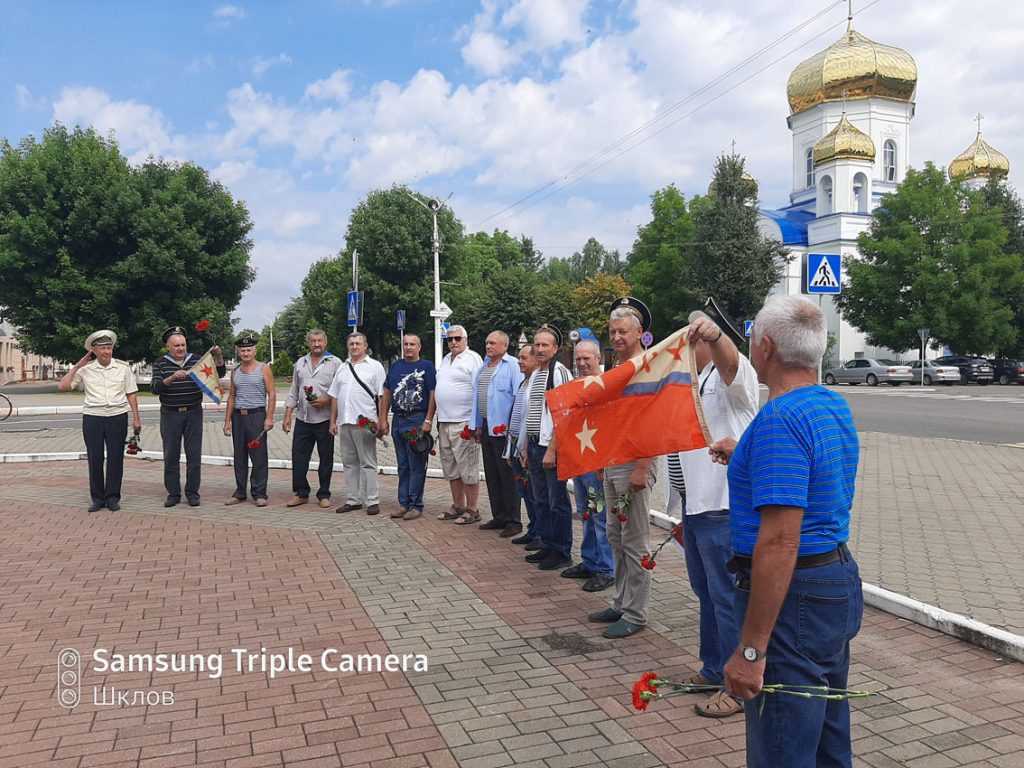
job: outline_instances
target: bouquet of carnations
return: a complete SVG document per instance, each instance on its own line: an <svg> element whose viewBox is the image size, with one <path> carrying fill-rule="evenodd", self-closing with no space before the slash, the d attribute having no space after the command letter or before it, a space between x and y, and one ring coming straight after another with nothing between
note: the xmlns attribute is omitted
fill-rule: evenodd
<svg viewBox="0 0 1024 768"><path fill-rule="evenodd" d="M137 455L141 449L140 440L141 442L141 426L139 427L134 427L132 433L128 438L126 442L126 447L125 451L126 455Z"/></svg>
<svg viewBox="0 0 1024 768"><path fill-rule="evenodd" d="M374 435L377 439L382 441L385 448L388 447L387 442L382 435L378 435L378 426L377 422L364 415L360 415L357 420L356 424L359 428L364 429Z"/></svg>
<svg viewBox="0 0 1024 768"><path fill-rule="evenodd" d="M310 402L314 401L318 399L318 395L315 394L313 386L304 386L303 388L306 401Z"/></svg>

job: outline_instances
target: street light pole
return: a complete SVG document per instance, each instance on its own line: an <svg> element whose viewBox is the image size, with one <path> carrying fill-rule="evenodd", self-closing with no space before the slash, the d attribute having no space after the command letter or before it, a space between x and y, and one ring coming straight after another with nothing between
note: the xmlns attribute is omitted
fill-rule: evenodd
<svg viewBox="0 0 1024 768"><path fill-rule="evenodd" d="M274 338L273 334L274 330L274 325L276 322L276 317L281 313L275 313L274 318L272 319L261 313L261 316L270 323L270 330L269 334L270 338L270 363L272 366L275 360L274 342Z"/></svg>
<svg viewBox="0 0 1024 768"><path fill-rule="evenodd" d="M432 244L434 275L434 303L433 307L435 366L439 367L442 359L441 330L441 321L440 312L441 306L440 287L439 252L439 233L437 216L444 204L436 199L430 199L427 203L423 203L418 197L407 191L408 195L415 201L430 212L432 216Z"/></svg>

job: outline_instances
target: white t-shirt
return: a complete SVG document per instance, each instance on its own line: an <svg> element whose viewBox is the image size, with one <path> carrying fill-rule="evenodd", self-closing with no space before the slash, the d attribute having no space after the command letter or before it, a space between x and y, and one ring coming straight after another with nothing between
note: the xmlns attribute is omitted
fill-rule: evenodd
<svg viewBox="0 0 1024 768"><path fill-rule="evenodd" d="M719 371L710 363L698 376L701 402L712 439L716 441L728 437L738 439L757 413L759 401L759 387L756 373L746 356L739 355L739 365L735 376L729 387L723 384ZM728 467L712 462L707 448L679 453L686 489L686 514L690 515L729 508L729 493L727 477Z"/></svg>
<svg viewBox="0 0 1024 768"><path fill-rule="evenodd" d="M375 421L378 417L376 405L373 399L368 393L354 378L347 362L340 364L328 391L329 395L338 401L337 411L338 415L337 421L339 425L347 424L352 425L357 424L360 415ZM382 393L386 374L381 363L367 356L352 365L359 377L369 390L379 397Z"/></svg>
<svg viewBox="0 0 1024 768"><path fill-rule="evenodd" d="M481 357L474 350L466 349L453 360L450 353L446 354L437 370L435 396L437 418L439 422L457 422L468 421L472 415L474 391L474 384L476 373L483 364Z"/></svg>

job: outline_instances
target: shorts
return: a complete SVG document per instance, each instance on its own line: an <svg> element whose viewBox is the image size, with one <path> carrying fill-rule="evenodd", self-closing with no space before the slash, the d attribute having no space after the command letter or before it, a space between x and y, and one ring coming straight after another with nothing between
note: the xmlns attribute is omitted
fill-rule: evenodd
<svg viewBox="0 0 1024 768"><path fill-rule="evenodd" d="M460 422L438 422L438 438L439 454L445 479L449 481L459 480L468 485L474 485L479 482L480 454L479 444L473 438L466 440L461 437L461 433L468 425L468 421Z"/></svg>

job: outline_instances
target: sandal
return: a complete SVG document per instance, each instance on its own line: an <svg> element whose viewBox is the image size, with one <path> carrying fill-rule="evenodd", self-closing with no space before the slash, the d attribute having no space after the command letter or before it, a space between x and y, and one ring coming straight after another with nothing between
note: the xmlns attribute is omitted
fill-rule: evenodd
<svg viewBox="0 0 1024 768"><path fill-rule="evenodd" d="M743 712L744 707L743 702L722 691L713 694L704 701L694 705L694 709L698 715L711 718L725 718Z"/></svg>
<svg viewBox="0 0 1024 768"><path fill-rule="evenodd" d="M464 514L458 519L455 522L456 525L467 525L479 522L481 518L479 510L471 510L467 508L464 510Z"/></svg>
<svg viewBox="0 0 1024 768"><path fill-rule="evenodd" d="M453 505L437 516L437 520L445 521L454 520L460 518L465 510L464 510Z"/></svg>

